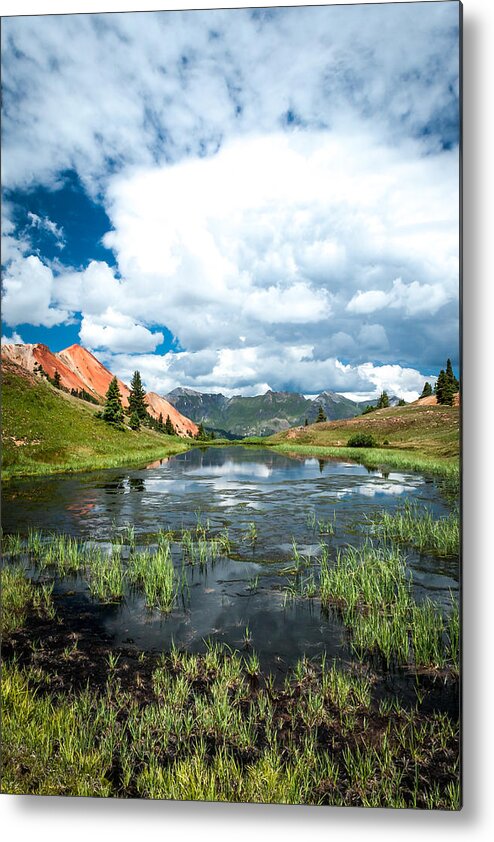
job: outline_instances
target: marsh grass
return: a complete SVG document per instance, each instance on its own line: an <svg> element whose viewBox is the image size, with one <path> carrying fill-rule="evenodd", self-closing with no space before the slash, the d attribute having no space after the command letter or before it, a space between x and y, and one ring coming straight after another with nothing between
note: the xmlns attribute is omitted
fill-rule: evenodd
<svg viewBox="0 0 494 842"><path fill-rule="evenodd" d="M260 677L255 654L245 657L212 643L203 655L176 652L164 655L152 675L152 694L144 705L120 688L118 655L108 661L108 679L102 692L87 689L65 696L49 691L48 678L39 668L21 668L14 662L3 666L2 685L4 759L3 790L8 793L23 793L242 801L269 803L355 805L457 810L460 805L458 761L458 723L444 714L432 714L425 720L418 710L403 708L397 700L385 705L372 701L372 684L367 678L342 672L335 665L303 659L278 690L267 679L252 691L249 677ZM367 738L367 723L373 720L372 741Z"/></svg>
<svg viewBox="0 0 494 842"><path fill-rule="evenodd" d="M447 666L454 671L459 670L459 630L458 607L455 599L451 595L450 620L445 620L443 611L429 599L420 605L416 604L412 596L412 579L406 568L405 560L398 548L388 547L377 548L368 542L359 548L349 547L338 553L335 565L330 566L325 553L320 556L320 593L323 606L333 604L339 608L343 621L350 631L352 648L359 658L375 654L382 657L387 667L412 663L417 667L441 669Z"/></svg>
<svg viewBox="0 0 494 842"><path fill-rule="evenodd" d="M154 552L148 549L137 550L134 530L127 527L125 531L114 536L114 542L109 547L91 542L82 542L63 534L44 534L40 532L30 532L26 541L17 535L4 537L4 547L8 546L8 556L12 562L26 555L32 565L42 571L48 570L60 577L80 575L86 580L92 597L104 603L120 601L124 596L126 585L143 591L147 607L166 612L171 610L179 591L184 595L187 589L187 581L184 570L179 578L174 569L169 538L164 534L158 535L158 546ZM122 556L124 545L129 547L128 561L124 562ZM213 545L213 553L217 552L218 543ZM207 558L211 558L210 541Z"/></svg>
<svg viewBox="0 0 494 842"><path fill-rule="evenodd" d="M81 572L84 571L87 559L87 554L86 545L77 539L65 534L50 534L43 540L40 539L41 545L41 551L39 556L36 556L35 560L42 569L49 568L55 571L57 575L62 578L69 575L76 575Z"/></svg>
<svg viewBox="0 0 494 842"><path fill-rule="evenodd" d="M220 556L228 554L231 550L231 543L229 538L227 529L218 534L210 534L210 524L208 519L204 527L201 521L198 521L195 530L184 529L178 537L178 542L181 544L183 557L189 564L197 564L204 566L213 561L217 560Z"/></svg>
<svg viewBox="0 0 494 842"><path fill-rule="evenodd" d="M182 652L175 646L159 660L151 675L151 697L139 705L131 693L121 689L119 651L107 653L107 678L100 690L86 689L68 694L50 691L50 676L36 665L21 668L14 660L2 665L2 718L4 751L3 792L162 798L222 798L235 801L416 807L453 810L459 808L458 724L446 714L421 715L418 708L403 708L396 698L373 701L371 677L344 671L333 663L302 657L278 689L270 676L263 676L256 651L242 655L214 641L208 641L203 655ZM2 570L4 620L11 615L10 629L20 627L28 610L50 611L51 585L43 588L23 579L22 569L15 567ZM430 606L424 605L413 619L424 624L424 639L437 631ZM77 642L62 655L70 662L77 656ZM452 630L458 627L458 615L453 612L447 621ZM368 722L374 722L371 743L366 738ZM106 559L117 562L120 553L114 549ZM150 560L144 553L140 563L147 567ZM451 631L451 649L459 646Z"/></svg>
<svg viewBox="0 0 494 842"><path fill-rule="evenodd" d="M173 608L176 592L175 573L169 543L163 540L154 553L147 550L135 552L130 556L127 571L127 576L130 583L144 592L147 608L157 608L164 612L168 612Z"/></svg>
<svg viewBox="0 0 494 842"><path fill-rule="evenodd" d="M257 528L256 523L252 521L253 522L249 522L246 530L243 536L243 540L252 544L256 543L258 536L258 532Z"/></svg>
<svg viewBox="0 0 494 842"><path fill-rule="evenodd" d="M0 614L2 639L23 626L29 614L33 612L41 616L45 616L52 620L55 616L55 611L52 597L53 583L35 584L26 578L23 570L18 567L2 565L0 572L1 598L1 610Z"/></svg>
<svg viewBox="0 0 494 842"><path fill-rule="evenodd" d="M109 555L100 549L94 547L87 551L87 558L89 574L89 586L92 596L105 603L115 602L121 600L124 594L124 577L122 567L120 544L113 544Z"/></svg>
<svg viewBox="0 0 494 842"><path fill-rule="evenodd" d="M422 552L427 552L442 556L454 556L459 554L459 518L457 512L436 520L427 508L419 506L415 503L408 501L394 514L384 511L373 517L372 522L378 535L384 539L413 547Z"/></svg>
<svg viewBox="0 0 494 842"><path fill-rule="evenodd" d="M343 552L338 552L335 565L330 567L325 553L320 558L320 587L322 603L339 602L349 611L359 607L382 607L396 602L408 604L409 598L409 589L406 584L405 561L398 549L374 547L370 542L360 547L347 546Z"/></svg>
<svg viewBox="0 0 494 842"><path fill-rule="evenodd" d="M336 511L334 511L332 517L325 520L317 520L317 527L320 535L333 535L335 531L336 515Z"/></svg>

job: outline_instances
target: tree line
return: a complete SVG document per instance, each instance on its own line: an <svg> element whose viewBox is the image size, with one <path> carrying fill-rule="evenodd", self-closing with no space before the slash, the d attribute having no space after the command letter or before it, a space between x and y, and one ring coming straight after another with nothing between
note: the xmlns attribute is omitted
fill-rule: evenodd
<svg viewBox="0 0 494 842"><path fill-rule="evenodd" d="M145 392L139 370L135 371L131 380L127 411L128 419L128 426L135 431L144 426L169 435L176 435L177 431L168 415L164 422L162 412L157 419L150 415L148 411L148 406L145 399ZM99 415L105 422L121 428L124 424L125 414L117 378L113 376L105 396L105 403L103 409Z"/></svg>
<svg viewBox="0 0 494 842"><path fill-rule="evenodd" d="M127 412L129 419L128 424L131 429L137 431L143 426L168 435L177 435L178 432L168 414L164 422L161 412L158 419L149 414L145 396L145 392L139 371L135 371L131 380ZM117 379L115 376L110 383L105 398L105 403L102 412L97 415L108 423L121 428L123 427L125 414ZM200 423L195 439L205 441L214 439L214 433L208 433Z"/></svg>
<svg viewBox="0 0 494 842"><path fill-rule="evenodd" d="M455 394L460 390L460 384L453 371L451 360L447 359L446 369L441 369L438 376L434 388L428 381L424 385L423 390L420 396L421 398L435 395L438 404L453 406Z"/></svg>

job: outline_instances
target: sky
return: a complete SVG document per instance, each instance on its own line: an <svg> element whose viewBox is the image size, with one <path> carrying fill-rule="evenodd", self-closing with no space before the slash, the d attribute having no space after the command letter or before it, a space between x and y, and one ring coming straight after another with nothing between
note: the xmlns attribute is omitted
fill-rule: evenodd
<svg viewBox="0 0 494 842"><path fill-rule="evenodd" d="M450 357L459 372L459 127L458 2L444 2L3 18L2 23L2 341L45 342L54 352L78 341L125 381L138 369L147 389L164 394L179 386L227 394L257 395L269 389L315 394L327 389L366 399L385 390L412 401Z"/></svg>

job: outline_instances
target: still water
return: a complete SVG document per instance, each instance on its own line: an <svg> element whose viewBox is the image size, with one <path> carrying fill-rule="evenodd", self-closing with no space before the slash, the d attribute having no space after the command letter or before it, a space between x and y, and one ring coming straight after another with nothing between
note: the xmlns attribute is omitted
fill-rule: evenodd
<svg viewBox="0 0 494 842"><path fill-rule="evenodd" d="M174 546L174 562L186 581L173 611L167 615L146 609L142 595L128 592L122 604L107 606L92 603L86 583L80 578L57 582L55 593L65 600L73 600L75 611L91 605L91 615L116 646L133 645L149 650L164 651L174 642L180 648L203 652L207 638L242 649L247 629L263 668L283 672L302 655L315 656L325 651L329 658L349 659L347 632L335 614L322 611L318 599L286 599L287 570L293 563L293 540L299 553L316 563L321 541L327 543L330 559L345 545L364 542L370 531L369 519L376 511L397 509L407 500L427 506L438 517L449 513L448 503L435 479L414 473L372 471L358 464L334 460L286 457L268 450L236 447L195 449L139 469L115 469L81 474L17 480L7 484L3 497L3 531L25 534L31 528L67 533L88 540L106 542L129 524L134 524L138 546L155 542L158 530L194 530L198 522L208 523L212 535L228 530L232 551L203 566L183 565L180 545ZM426 595L439 602L449 600L450 592L458 590L458 559L438 559L406 551L418 601ZM335 534L321 536L313 520L332 522ZM250 541L253 523L257 537Z"/></svg>

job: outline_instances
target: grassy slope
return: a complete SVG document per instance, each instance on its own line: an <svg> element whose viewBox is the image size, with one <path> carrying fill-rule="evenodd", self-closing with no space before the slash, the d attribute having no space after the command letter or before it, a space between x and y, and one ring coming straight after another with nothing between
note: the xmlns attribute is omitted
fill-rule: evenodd
<svg viewBox="0 0 494 842"><path fill-rule="evenodd" d="M391 466L414 469L426 469L449 473L458 469L459 451L459 409L455 407L410 405L379 410L373 413L348 420L316 424L283 432L270 437L265 443L287 454L332 456L338 455L363 461L371 467L385 463ZM379 446L374 449L347 448L346 444L351 435L358 432L372 433Z"/></svg>
<svg viewBox="0 0 494 842"><path fill-rule="evenodd" d="M2 474L4 479L14 476L39 474L109 467L124 464L150 461L190 448L187 440L162 435L149 430L133 431L116 429L94 417L98 408L57 390L46 382L25 374L16 366L4 364L2 376Z"/></svg>

